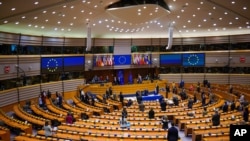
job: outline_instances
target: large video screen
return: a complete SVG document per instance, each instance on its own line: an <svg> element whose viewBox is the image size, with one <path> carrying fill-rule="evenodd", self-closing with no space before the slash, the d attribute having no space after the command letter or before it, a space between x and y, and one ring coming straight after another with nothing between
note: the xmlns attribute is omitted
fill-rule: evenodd
<svg viewBox="0 0 250 141"><path fill-rule="evenodd" d="M180 54L160 54L160 66L181 66L182 64L182 55Z"/></svg>
<svg viewBox="0 0 250 141"><path fill-rule="evenodd" d="M205 54L203 53L191 53L187 54L182 54L182 66L187 67L193 66L198 67L199 67L205 66Z"/></svg>
<svg viewBox="0 0 250 141"><path fill-rule="evenodd" d="M135 65L148 65L152 64L151 55L152 54L146 53L133 53L132 56L132 64Z"/></svg>
<svg viewBox="0 0 250 141"><path fill-rule="evenodd" d="M104 55L94 55L94 59L93 63L94 61L94 66L97 67L112 66L114 65L114 58L112 54L106 54Z"/></svg>
<svg viewBox="0 0 250 141"><path fill-rule="evenodd" d="M63 61L64 71L82 71L84 70L85 60L84 56L75 56L71 57L66 57L62 58L64 59Z"/></svg>
<svg viewBox="0 0 250 141"><path fill-rule="evenodd" d="M44 73L54 73L61 72L63 69L63 58L61 57L44 57L42 58L41 59L41 72Z"/></svg>
<svg viewBox="0 0 250 141"><path fill-rule="evenodd" d="M131 55L114 55L114 66L119 65L130 65L131 63Z"/></svg>

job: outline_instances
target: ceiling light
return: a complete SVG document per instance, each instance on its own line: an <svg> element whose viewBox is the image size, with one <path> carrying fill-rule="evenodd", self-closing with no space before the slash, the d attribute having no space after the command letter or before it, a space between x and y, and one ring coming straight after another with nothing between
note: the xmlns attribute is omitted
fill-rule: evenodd
<svg viewBox="0 0 250 141"><path fill-rule="evenodd" d="M246 24L249 24L249 22L246 22Z"/></svg>
<svg viewBox="0 0 250 141"><path fill-rule="evenodd" d="M192 16L195 17L197 15L193 14Z"/></svg>
<svg viewBox="0 0 250 141"><path fill-rule="evenodd" d="M76 17L73 17L73 19L76 19Z"/></svg>
<svg viewBox="0 0 250 141"><path fill-rule="evenodd" d="M229 13L225 12L223 13L226 15Z"/></svg>
<svg viewBox="0 0 250 141"><path fill-rule="evenodd" d="M177 17L178 18L180 18L179 14Z"/></svg>
<svg viewBox="0 0 250 141"><path fill-rule="evenodd" d="M229 22L230 26L232 23L233 22Z"/></svg>
<svg viewBox="0 0 250 141"><path fill-rule="evenodd" d="M37 25L33 26L36 28L39 26Z"/></svg>
<svg viewBox="0 0 250 141"><path fill-rule="evenodd" d="M180 29L179 32L182 32Z"/></svg>
<svg viewBox="0 0 250 141"><path fill-rule="evenodd" d="M207 30L210 31L210 29Z"/></svg>
<svg viewBox="0 0 250 141"><path fill-rule="evenodd" d="M101 24L102 22L100 19L98 23Z"/></svg>
<svg viewBox="0 0 250 141"><path fill-rule="evenodd" d="M15 22L15 24L19 24L19 22Z"/></svg>
<svg viewBox="0 0 250 141"><path fill-rule="evenodd" d="M233 4L235 4L235 1L230 2Z"/></svg>
<svg viewBox="0 0 250 141"><path fill-rule="evenodd" d="M41 25L41 29L44 29L46 27L42 26Z"/></svg>
<svg viewBox="0 0 250 141"><path fill-rule="evenodd" d="M94 26L97 24L93 23L93 27Z"/></svg>
<svg viewBox="0 0 250 141"><path fill-rule="evenodd" d="M71 31L71 29L68 29L68 31Z"/></svg>
<svg viewBox="0 0 250 141"><path fill-rule="evenodd" d="M184 4L187 6L190 4L186 3Z"/></svg>
<svg viewBox="0 0 250 141"><path fill-rule="evenodd" d="M224 18L220 17L219 20L222 20Z"/></svg>
<svg viewBox="0 0 250 141"><path fill-rule="evenodd" d="M48 12L44 10L43 12L44 14Z"/></svg>
<svg viewBox="0 0 250 141"><path fill-rule="evenodd" d="M7 19L6 21L5 19L4 24L8 23Z"/></svg>
<svg viewBox="0 0 250 141"><path fill-rule="evenodd" d="M90 4L90 1L88 1L87 4Z"/></svg>
<svg viewBox="0 0 250 141"><path fill-rule="evenodd" d="M143 8L146 9L148 7L144 6Z"/></svg>
<svg viewBox="0 0 250 141"><path fill-rule="evenodd" d="M95 5L94 8L97 8L99 6Z"/></svg>
<svg viewBox="0 0 250 141"><path fill-rule="evenodd" d="M73 26L73 23L70 23L70 26Z"/></svg>
<svg viewBox="0 0 250 141"><path fill-rule="evenodd" d="M34 2L35 5L38 5L40 3L38 2Z"/></svg>
<svg viewBox="0 0 250 141"><path fill-rule="evenodd" d="M53 11L52 14L55 14L57 12Z"/></svg>
<svg viewBox="0 0 250 141"><path fill-rule="evenodd" d="M138 9L138 12L142 11L140 10L142 9Z"/></svg>
<svg viewBox="0 0 250 141"><path fill-rule="evenodd" d="M141 15L141 13L138 13L138 15Z"/></svg>
<svg viewBox="0 0 250 141"><path fill-rule="evenodd" d="M210 13L209 11L208 15L212 15L211 11Z"/></svg>
<svg viewBox="0 0 250 141"><path fill-rule="evenodd" d="M239 28L240 29L242 29L241 25Z"/></svg>
<svg viewBox="0 0 250 141"><path fill-rule="evenodd" d="M216 23L214 23L213 26L216 26Z"/></svg>
<svg viewBox="0 0 250 141"><path fill-rule="evenodd" d="M214 5L213 9L215 10L216 8Z"/></svg>
<svg viewBox="0 0 250 141"><path fill-rule="evenodd" d="M39 18L38 17L34 17L35 20Z"/></svg>
<svg viewBox="0 0 250 141"><path fill-rule="evenodd" d="M16 8L11 8L12 11L16 10Z"/></svg>
<svg viewBox="0 0 250 141"><path fill-rule="evenodd" d="M87 0L82 0L83 3L87 2L85 1Z"/></svg>
<svg viewBox="0 0 250 141"><path fill-rule="evenodd" d="M198 10L200 10L199 6L197 9Z"/></svg>
<svg viewBox="0 0 250 141"><path fill-rule="evenodd" d="M25 19L27 17L23 16L22 15L22 19Z"/></svg>
<svg viewBox="0 0 250 141"><path fill-rule="evenodd" d="M205 22L208 20L204 19L202 20Z"/></svg>
<svg viewBox="0 0 250 141"><path fill-rule="evenodd" d="M81 10L81 13L84 13L84 10Z"/></svg>
<svg viewBox="0 0 250 141"><path fill-rule="evenodd" d="M193 31L194 32L196 32L195 28Z"/></svg>
<svg viewBox="0 0 250 141"><path fill-rule="evenodd" d="M89 12L90 15L92 15L92 12Z"/></svg>
<svg viewBox="0 0 250 141"><path fill-rule="evenodd" d="M247 7L243 7L243 10L247 10Z"/></svg>
<svg viewBox="0 0 250 141"><path fill-rule="evenodd" d="M186 30L186 32L189 32L189 30Z"/></svg>
<svg viewBox="0 0 250 141"><path fill-rule="evenodd" d="M33 26L31 25L33 24L28 24L29 27Z"/></svg>
<svg viewBox="0 0 250 141"><path fill-rule="evenodd" d="M218 31L217 27L215 30L216 31Z"/></svg>
<svg viewBox="0 0 250 141"><path fill-rule="evenodd" d="M247 26L247 28L250 28L250 26Z"/></svg>
<svg viewBox="0 0 250 141"><path fill-rule="evenodd" d="M183 27L184 28L186 28L185 24Z"/></svg>
<svg viewBox="0 0 250 141"><path fill-rule="evenodd" d="M224 30L226 30L225 26L223 29Z"/></svg>
<svg viewBox="0 0 250 141"><path fill-rule="evenodd" d="M149 15L152 16L154 14L150 13Z"/></svg>
<svg viewBox="0 0 250 141"><path fill-rule="evenodd" d="M184 9L182 9L181 12L184 12Z"/></svg>
<svg viewBox="0 0 250 141"><path fill-rule="evenodd" d="M2 5L2 2L0 2L0 5Z"/></svg>
<svg viewBox="0 0 250 141"><path fill-rule="evenodd" d="M203 1L201 1L200 4L203 4Z"/></svg>
<svg viewBox="0 0 250 141"><path fill-rule="evenodd" d="M188 20L188 23L192 22L190 21L192 20Z"/></svg>
<svg viewBox="0 0 250 141"><path fill-rule="evenodd" d="M234 18L237 20L240 18L236 17Z"/></svg>
<svg viewBox="0 0 250 141"><path fill-rule="evenodd" d="M171 22L174 24L175 24L175 21Z"/></svg>
<svg viewBox="0 0 250 141"><path fill-rule="evenodd" d="M45 22L48 22L48 19L46 19Z"/></svg>
<svg viewBox="0 0 250 141"><path fill-rule="evenodd" d="M61 24L61 22L59 21L56 23Z"/></svg>
<svg viewBox="0 0 250 141"><path fill-rule="evenodd" d="M199 27L201 27L200 23L198 26Z"/></svg>
<svg viewBox="0 0 250 141"><path fill-rule="evenodd" d="M66 8L68 6L64 5L63 8Z"/></svg>
<svg viewBox="0 0 250 141"><path fill-rule="evenodd" d="M64 28L62 28L61 31L64 31Z"/></svg>
<svg viewBox="0 0 250 141"><path fill-rule="evenodd" d="M58 30L58 28L54 28L54 30Z"/></svg>
<svg viewBox="0 0 250 141"><path fill-rule="evenodd" d="M75 7L73 6L69 7L72 9Z"/></svg>

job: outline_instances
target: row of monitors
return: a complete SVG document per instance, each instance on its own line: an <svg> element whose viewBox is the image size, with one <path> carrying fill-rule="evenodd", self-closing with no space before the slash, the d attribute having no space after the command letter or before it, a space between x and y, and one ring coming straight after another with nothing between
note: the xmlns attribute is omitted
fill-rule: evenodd
<svg viewBox="0 0 250 141"><path fill-rule="evenodd" d="M84 70L85 62L85 57L83 56L69 56L65 57L42 57L41 60L41 72L44 73L54 73L62 71L80 71ZM114 66L123 65L151 65L152 63L152 59L151 54L143 53L138 53L140 54L124 55L114 55L110 54L100 55L94 55L93 58L93 66L96 67ZM205 54L203 53L196 53L194 54L160 54L160 65L161 67L166 66L182 66L186 67L191 66L195 66L200 67L205 65Z"/></svg>

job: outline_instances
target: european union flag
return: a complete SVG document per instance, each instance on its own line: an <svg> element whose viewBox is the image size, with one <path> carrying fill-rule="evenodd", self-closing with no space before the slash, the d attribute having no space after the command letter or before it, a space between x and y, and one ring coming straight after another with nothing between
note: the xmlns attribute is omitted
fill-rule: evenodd
<svg viewBox="0 0 250 141"><path fill-rule="evenodd" d="M130 65L131 63L131 55L114 55L114 66L119 65Z"/></svg>

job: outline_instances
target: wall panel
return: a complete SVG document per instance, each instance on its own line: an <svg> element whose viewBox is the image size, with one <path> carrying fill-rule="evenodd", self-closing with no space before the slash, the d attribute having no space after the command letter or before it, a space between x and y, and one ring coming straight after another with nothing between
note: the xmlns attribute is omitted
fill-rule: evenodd
<svg viewBox="0 0 250 141"><path fill-rule="evenodd" d="M13 89L2 91L0 91L0 107L2 107L13 103L17 103L18 102L17 89L15 88Z"/></svg>
<svg viewBox="0 0 250 141"><path fill-rule="evenodd" d="M72 80L69 80L63 81L64 87L64 91L66 92L73 91L77 90L77 86L82 85L80 84L84 84L85 80L83 79L76 79Z"/></svg>
<svg viewBox="0 0 250 141"><path fill-rule="evenodd" d="M132 45L135 46L150 46L151 44L151 39L149 38L144 38L140 39L132 39Z"/></svg>
<svg viewBox="0 0 250 141"><path fill-rule="evenodd" d="M39 84L37 85L27 86L23 87L19 87L19 95L20 101L24 101L29 99L38 98L40 93L40 86Z"/></svg>
<svg viewBox="0 0 250 141"><path fill-rule="evenodd" d="M94 41L93 46L113 46L114 44L114 39L107 39L95 38Z"/></svg>
<svg viewBox="0 0 250 141"><path fill-rule="evenodd" d="M53 95L57 90L57 92L62 93L63 91L62 85L62 81L57 81L57 82L43 83L41 85L41 90L44 91L50 90L51 93L52 91Z"/></svg>

